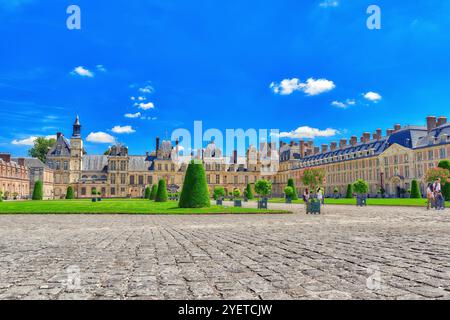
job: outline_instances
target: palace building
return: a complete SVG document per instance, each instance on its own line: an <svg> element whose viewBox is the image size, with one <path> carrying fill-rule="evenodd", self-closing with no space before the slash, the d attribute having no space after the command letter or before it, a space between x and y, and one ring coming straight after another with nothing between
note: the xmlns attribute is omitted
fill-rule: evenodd
<svg viewBox="0 0 450 320"><path fill-rule="evenodd" d="M360 178L369 182L371 196L376 196L382 187L390 197L401 197L410 187L413 179L418 180L423 194L426 187L425 175L428 168L436 167L440 160L448 158L450 154L450 125L445 117L438 118L431 116L426 119L426 126L403 126L396 124L393 129L386 130L385 135L380 128L372 134L365 132L358 140L356 136L316 147L312 141L281 142L279 147L273 143L261 143L258 149L251 144L244 157L239 157L236 150L230 158L224 156L219 148L212 141L202 150L198 150L196 156L204 165L211 194L215 186L223 186L228 194L235 188L243 190L248 183L252 184L262 178L271 180L273 184L273 196L281 196L289 178L294 178L298 191L302 193L301 175L306 168L322 168L326 171L325 191L326 195L332 195L336 187L343 196L346 191L347 185ZM127 147L120 144L113 145L105 155L94 155L86 154L83 143L80 120L77 116L73 128L72 136L68 139L61 133L57 133L56 143L48 153L45 165L32 159L11 159L9 155L0 155L1 160L0 191L19 194L23 197L27 197L26 193L31 194L35 179L44 180L45 198L64 198L68 186L72 186L77 198L90 197L93 189L100 191L104 197L142 197L146 187L155 184L161 179L166 180L170 192L175 192L181 189L187 165L186 157L180 156L178 141L173 142L156 138L156 150L142 155L130 155Z"/></svg>

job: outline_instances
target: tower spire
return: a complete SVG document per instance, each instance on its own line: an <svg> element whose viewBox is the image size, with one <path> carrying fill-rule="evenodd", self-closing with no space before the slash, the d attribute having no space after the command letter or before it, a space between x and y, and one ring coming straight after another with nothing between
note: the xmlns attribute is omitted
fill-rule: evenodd
<svg viewBox="0 0 450 320"><path fill-rule="evenodd" d="M80 138L81 136L81 125L79 120L79 116L77 114L74 125L73 126L73 132L72 137L75 138Z"/></svg>

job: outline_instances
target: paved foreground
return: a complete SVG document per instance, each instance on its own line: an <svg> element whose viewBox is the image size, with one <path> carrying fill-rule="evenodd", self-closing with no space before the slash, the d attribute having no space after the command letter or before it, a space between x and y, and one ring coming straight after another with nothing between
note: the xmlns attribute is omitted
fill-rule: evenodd
<svg viewBox="0 0 450 320"><path fill-rule="evenodd" d="M291 205L298 213L290 215L222 215L200 216L90 215L0 215L0 299L209 299L213 298L234 299L433 299L450 299L450 210L438 213L416 208L369 207L365 209L345 206L328 206L323 216L306 216L302 205ZM272 209L286 206L271 204Z"/></svg>

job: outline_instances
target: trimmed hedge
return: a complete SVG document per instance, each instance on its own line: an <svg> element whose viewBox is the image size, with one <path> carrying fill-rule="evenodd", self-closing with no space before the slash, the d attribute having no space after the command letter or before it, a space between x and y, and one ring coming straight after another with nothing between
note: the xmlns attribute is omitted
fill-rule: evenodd
<svg viewBox="0 0 450 320"><path fill-rule="evenodd" d="M450 201L450 182L447 182L442 185L442 193L446 201ZM443 160L439 162L438 167L449 170L450 172L450 160ZM449 178L450 180L450 177Z"/></svg>
<svg viewBox="0 0 450 320"><path fill-rule="evenodd" d="M252 189L250 184L247 184L246 191L246 195L247 199L251 200L255 198L254 197Z"/></svg>
<svg viewBox="0 0 450 320"><path fill-rule="evenodd" d="M199 208L210 207L210 197L207 183L206 176L203 164L192 161L189 165L186 172L182 192L180 197L179 206L181 208Z"/></svg>
<svg viewBox="0 0 450 320"><path fill-rule="evenodd" d="M292 200L298 200L297 188L296 187L293 179L291 178L289 179L288 180L287 186L291 187L292 188L294 192L292 196L291 197Z"/></svg>
<svg viewBox="0 0 450 320"><path fill-rule="evenodd" d="M150 199L151 194L151 190L149 186L148 185L145 189L145 191L144 198L146 199Z"/></svg>
<svg viewBox="0 0 450 320"><path fill-rule="evenodd" d="M410 198L414 198L419 199L421 198L421 195L418 181L414 179L411 184L411 191Z"/></svg>
<svg viewBox="0 0 450 320"><path fill-rule="evenodd" d="M158 191L158 185L154 184L156 185L153 185L151 190L150 197L149 199L152 200L156 200L156 198Z"/></svg>
<svg viewBox="0 0 450 320"><path fill-rule="evenodd" d="M353 188L352 184L348 184L346 192L346 198L348 199L352 199L353 197Z"/></svg>
<svg viewBox="0 0 450 320"><path fill-rule="evenodd" d="M74 191L72 186L68 186L67 189L66 193L66 197L64 197L68 200L76 198L74 196Z"/></svg>
<svg viewBox="0 0 450 320"><path fill-rule="evenodd" d="M32 198L32 200L43 200L43 182L40 180L39 180L35 182L34 187Z"/></svg>
<svg viewBox="0 0 450 320"><path fill-rule="evenodd" d="M158 185L158 189L155 200L157 202L167 202L168 200L168 194L166 185L166 181L164 179L160 179Z"/></svg>

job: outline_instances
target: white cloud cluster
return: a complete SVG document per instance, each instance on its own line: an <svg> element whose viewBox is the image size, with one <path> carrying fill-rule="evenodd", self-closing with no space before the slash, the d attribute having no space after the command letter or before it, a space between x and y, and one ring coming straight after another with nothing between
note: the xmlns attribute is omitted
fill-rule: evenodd
<svg viewBox="0 0 450 320"><path fill-rule="evenodd" d="M275 94L285 95L289 95L297 91L301 91L310 96L313 96L333 90L337 86L335 86L334 82L326 79L319 79L309 78L306 82L302 82L297 78L290 79L285 79L278 83L272 82L270 87Z"/></svg>
<svg viewBox="0 0 450 320"><path fill-rule="evenodd" d="M82 66L79 66L75 68L74 69L71 73L73 75L77 75L82 77L86 77L93 78L94 76L94 74L89 70Z"/></svg>
<svg viewBox="0 0 450 320"><path fill-rule="evenodd" d="M145 110L154 109L154 104L151 102L146 103L140 102L142 103L136 103L135 106L138 106L139 109Z"/></svg>
<svg viewBox="0 0 450 320"><path fill-rule="evenodd" d="M334 7L338 7L339 5L339 1L337 0L326 0L319 3L319 5L320 7L325 8Z"/></svg>
<svg viewBox="0 0 450 320"><path fill-rule="evenodd" d="M33 146L35 141L38 137L39 136L31 136L26 138L20 139L15 139L11 142L13 145L20 146ZM44 137L47 139L56 139L56 136L54 135L49 135Z"/></svg>
<svg viewBox="0 0 450 320"><path fill-rule="evenodd" d="M154 88L150 85L146 85L146 86L139 88L139 92L146 94L149 94L154 92Z"/></svg>
<svg viewBox="0 0 450 320"><path fill-rule="evenodd" d="M124 115L127 118L137 118L141 117L141 113L139 112L135 113L128 113Z"/></svg>
<svg viewBox="0 0 450 320"><path fill-rule="evenodd" d="M303 126L289 132L281 132L277 135L281 138L302 139L313 139L319 137L329 137L334 136L339 133L339 131L335 129L329 128L322 130L316 128L312 128L308 126Z"/></svg>
<svg viewBox="0 0 450 320"><path fill-rule="evenodd" d="M353 99L347 99L347 100L343 102L339 101L333 101L331 104L332 106L343 109L347 109L347 108L356 104L356 101Z"/></svg>
<svg viewBox="0 0 450 320"><path fill-rule="evenodd" d="M112 128L111 131L118 134L128 134L136 132L132 127L133 126L128 125L124 126L117 125Z"/></svg>
<svg viewBox="0 0 450 320"><path fill-rule="evenodd" d="M94 143L107 143L114 144L116 141L116 139L112 136L107 133L103 132L99 131L101 132L92 132L87 136L86 141Z"/></svg>
<svg viewBox="0 0 450 320"><path fill-rule="evenodd" d="M378 93L370 91L371 92L368 92L363 95L365 99L376 103L382 100L382 96Z"/></svg>

